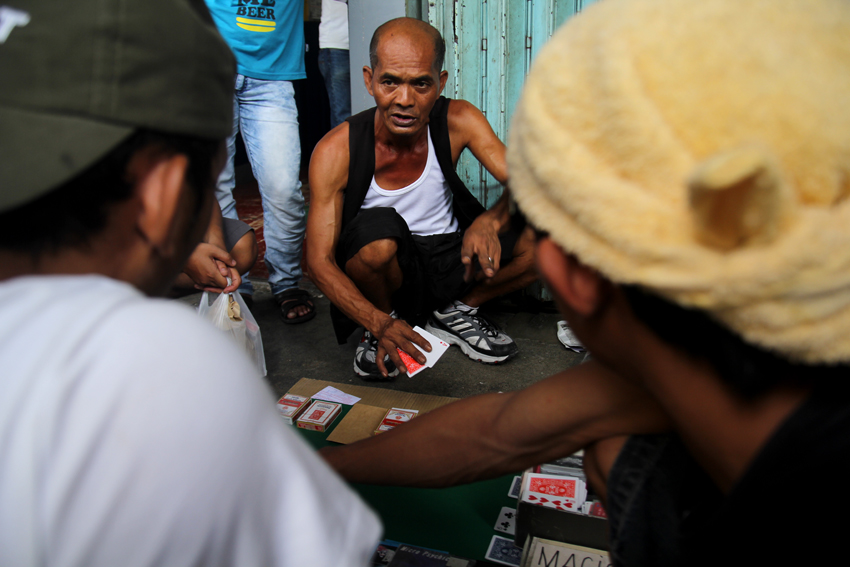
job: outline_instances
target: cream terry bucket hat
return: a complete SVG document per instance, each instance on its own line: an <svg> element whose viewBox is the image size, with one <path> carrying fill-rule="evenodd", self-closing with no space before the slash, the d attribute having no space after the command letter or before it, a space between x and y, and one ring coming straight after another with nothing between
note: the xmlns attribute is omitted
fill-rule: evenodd
<svg viewBox="0 0 850 567"><path fill-rule="evenodd" d="M542 50L531 71L511 126L508 157L511 188L518 204L535 226L548 232L560 246L617 283L636 284L682 306L702 309L747 340L795 361L810 363L850 362L850 38L850 2L840 0L602 0L571 20Z"/></svg>

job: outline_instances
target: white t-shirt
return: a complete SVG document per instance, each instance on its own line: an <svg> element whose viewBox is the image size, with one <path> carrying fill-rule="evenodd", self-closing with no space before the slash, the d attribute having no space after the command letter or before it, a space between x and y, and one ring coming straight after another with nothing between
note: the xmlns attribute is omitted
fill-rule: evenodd
<svg viewBox="0 0 850 567"><path fill-rule="evenodd" d="M335 0L322 0L322 10L321 21L319 27L319 45L321 49L333 48L347 50L349 49L348 6L346 2Z"/></svg>
<svg viewBox="0 0 850 567"><path fill-rule="evenodd" d="M380 187L373 175L370 185L361 207L363 209L382 207L394 208L399 215L404 219L412 235L425 236L458 232L459 224L453 212L453 197L439 164L428 128L427 132L428 156L424 170L418 179L406 187L390 190Z"/></svg>
<svg viewBox="0 0 850 567"><path fill-rule="evenodd" d="M129 285L98 276L44 276L19 278L0 283L3 302L0 331L0 566L103 566L364 566L379 537L381 528L375 515L276 414L273 395L243 353L188 308L174 302L147 299Z"/></svg>

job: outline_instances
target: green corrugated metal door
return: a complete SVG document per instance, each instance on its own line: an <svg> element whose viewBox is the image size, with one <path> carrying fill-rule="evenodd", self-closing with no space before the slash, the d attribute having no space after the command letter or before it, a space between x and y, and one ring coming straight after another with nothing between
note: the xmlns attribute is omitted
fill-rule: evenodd
<svg viewBox="0 0 850 567"><path fill-rule="evenodd" d="M483 111L500 139L506 140L508 126L532 60L557 27L566 20L597 0L428 0L421 12L442 33L447 43L446 68L450 76L444 94L449 97L469 100ZM469 188L487 208L501 196L502 188L467 151L458 163L458 173Z"/></svg>

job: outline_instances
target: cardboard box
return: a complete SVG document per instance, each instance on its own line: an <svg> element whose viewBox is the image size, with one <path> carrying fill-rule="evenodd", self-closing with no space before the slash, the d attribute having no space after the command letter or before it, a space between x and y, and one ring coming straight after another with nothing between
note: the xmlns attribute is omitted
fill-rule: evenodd
<svg viewBox="0 0 850 567"><path fill-rule="evenodd" d="M608 536L608 521L602 518L549 508L526 502L518 502L515 541L518 546L525 545L527 538L536 537L569 543L605 551L609 551Z"/></svg>
<svg viewBox="0 0 850 567"><path fill-rule="evenodd" d="M319 400L315 400L310 405L302 414L296 423L297 427L304 429L322 432L326 431L340 413L342 408L342 404L323 401Z"/></svg>
<svg viewBox="0 0 850 567"><path fill-rule="evenodd" d="M352 443L372 436L390 408L406 408L418 410L420 415L457 400L456 398L410 393L380 388L301 378L287 393L310 397L327 386L333 386L351 395L358 396L362 400L351 407L347 414L336 426L328 437L328 441L344 444Z"/></svg>
<svg viewBox="0 0 850 567"><path fill-rule="evenodd" d="M286 394L277 401L278 411L286 422L293 425L297 419L309 404L311 398L292 394Z"/></svg>

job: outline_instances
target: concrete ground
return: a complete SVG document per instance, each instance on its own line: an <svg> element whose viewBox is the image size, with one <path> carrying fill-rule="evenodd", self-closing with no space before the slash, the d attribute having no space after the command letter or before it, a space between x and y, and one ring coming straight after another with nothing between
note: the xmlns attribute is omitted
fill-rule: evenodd
<svg viewBox="0 0 850 567"><path fill-rule="evenodd" d="M267 281L256 280L253 313L261 329L268 373L267 379L278 395L282 395L301 378L311 378L339 383L344 392L344 384L357 384L425 394L463 398L481 393L518 390L565 368L579 363L584 357L565 348L556 339L556 323L561 317L547 304L533 306L536 314L507 301L486 306L486 311L517 343L520 353L513 359L501 365L486 365L470 360L456 347L451 347L435 366L411 378L400 376L391 382L365 382L353 372L353 359L360 332L355 333L346 345L338 345L334 336L329 313L330 303L306 278L300 286L310 291L317 308L317 315L312 321L295 325L284 324L272 299ZM197 306L201 294L194 294L177 300Z"/></svg>

